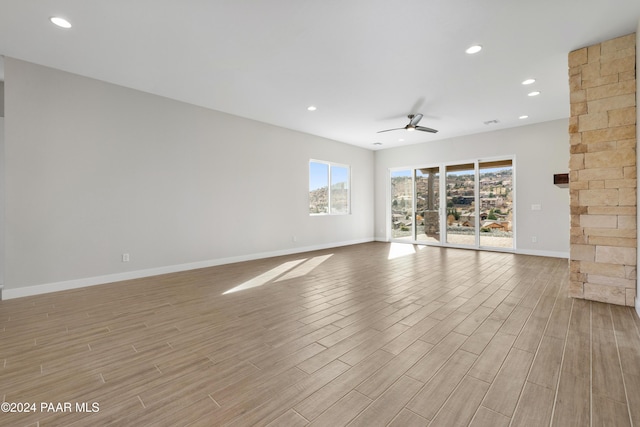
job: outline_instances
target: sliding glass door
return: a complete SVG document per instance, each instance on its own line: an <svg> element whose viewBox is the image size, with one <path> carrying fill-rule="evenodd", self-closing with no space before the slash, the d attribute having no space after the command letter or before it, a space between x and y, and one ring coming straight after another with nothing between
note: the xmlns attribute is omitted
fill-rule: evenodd
<svg viewBox="0 0 640 427"><path fill-rule="evenodd" d="M413 199L413 183L412 170L407 170L391 171L391 239L397 239L412 240L413 230Z"/></svg>
<svg viewBox="0 0 640 427"><path fill-rule="evenodd" d="M475 166L472 162L467 164L451 165L445 166L446 174L446 201L447 205L446 220L446 242L450 244L476 246L476 214L475 191Z"/></svg>
<svg viewBox="0 0 640 427"><path fill-rule="evenodd" d="M503 249L514 249L514 176L512 158L503 160L480 160L469 162L391 171L391 210L390 236L392 240L460 247Z"/></svg>
<svg viewBox="0 0 640 427"><path fill-rule="evenodd" d="M481 227L479 235L480 239L480 246L488 247L513 248L513 167L511 159L502 161L479 162L479 199Z"/></svg>

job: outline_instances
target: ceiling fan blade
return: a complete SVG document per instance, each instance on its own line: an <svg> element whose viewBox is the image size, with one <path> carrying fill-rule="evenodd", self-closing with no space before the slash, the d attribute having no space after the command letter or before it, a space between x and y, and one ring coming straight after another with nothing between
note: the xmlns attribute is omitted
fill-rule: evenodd
<svg viewBox="0 0 640 427"><path fill-rule="evenodd" d="M398 130L403 130L406 128L393 128L395 129L390 129L379 131L376 133L381 133L386 132Z"/></svg>
<svg viewBox="0 0 640 427"><path fill-rule="evenodd" d="M417 126L417 125L423 117L423 116L424 115L420 114L409 115L410 121L409 125L412 126Z"/></svg>
<svg viewBox="0 0 640 427"><path fill-rule="evenodd" d="M425 101L425 97L423 96L422 96L418 98L412 107L409 111L420 111L422 108Z"/></svg>
<svg viewBox="0 0 640 427"><path fill-rule="evenodd" d="M420 126L416 126L415 129L421 131L433 133L437 133L439 131L431 128Z"/></svg>

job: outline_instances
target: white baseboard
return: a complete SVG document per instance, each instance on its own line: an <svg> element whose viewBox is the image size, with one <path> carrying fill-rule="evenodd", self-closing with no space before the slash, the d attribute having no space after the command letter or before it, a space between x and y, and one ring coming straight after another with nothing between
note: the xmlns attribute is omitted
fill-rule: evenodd
<svg viewBox="0 0 640 427"><path fill-rule="evenodd" d="M636 297L635 302L635 309L639 317L640 317L640 297Z"/></svg>
<svg viewBox="0 0 640 427"><path fill-rule="evenodd" d="M4 289L0 285L0 298L5 300L54 292L69 290L115 282L191 270L233 263L313 251L371 242L374 238L368 238L327 244L293 248L275 251L257 253L225 258L147 269L71 280L44 284Z"/></svg>
<svg viewBox="0 0 640 427"><path fill-rule="evenodd" d="M553 251L543 251L537 250L521 249L517 249L514 253L518 254L549 257L558 258L562 258L569 259L569 252Z"/></svg>
<svg viewBox="0 0 640 427"><path fill-rule="evenodd" d="M524 249L516 249L515 251L507 250L500 250L500 248L496 248L497 251L504 252L510 252L518 254L549 257L569 259L569 252L553 251L536 250ZM427 244L427 246L450 248L467 249L476 250L476 248L470 248L462 246L450 245L446 244L442 245L438 245L434 244L430 245ZM383 242L389 242L389 240L384 238L376 237L374 241ZM487 250L487 248L481 248L477 250ZM418 242L417 244L426 244L424 243ZM416 244L415 242L405 242L410 243Z"/></svg>

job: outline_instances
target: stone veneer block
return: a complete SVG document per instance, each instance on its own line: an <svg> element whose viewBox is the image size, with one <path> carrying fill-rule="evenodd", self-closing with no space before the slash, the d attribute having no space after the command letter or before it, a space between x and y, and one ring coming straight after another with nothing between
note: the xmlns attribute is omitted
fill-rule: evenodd
<svg viewBox="0 0 640 427"><path fill-rule="evenodd" d="M608 214L631 216L635 217L636 213L636 207L604 207L594 206L592 207L579 207L582 209L579 214L587 213L597 215L610 215Z"/></svg>
<svg viewBox="0 0 640 427"><path fill-rule="evenodd" d="M634 167L624 167L623 170L623 174L624 178L630 178L634 179L637 178L637 166L632 166Z"/></svg>
<svg viewBox="0 0 640 427"><path fill-rule="evenodd" d="M637 261L637 252L636 248L609 246L595 246L595 262L628 265L636 265Z"/></svg>
<svg viewBox="0 0 640 427"><path fill-rule="evenodd" d="M637 206L637 193L636 188L618 188L619 194L619 206Z"/></svg>
<svg viewBox="0 0 640 427"><path fill-rule="evenodd" d="M569 192L571 210L570 249L570 275L569 296L622 305L635 304L637 277L637 178L636 151L637 147L636 64L636 34L630 34L570 52L569 57L570 118L569 123L570 146L569 175L570 179Z"/></svg>
<svg viewBox="0 0 640 427"><path fill-rule="evenodd" d="M623 229L636 229L637 227L637 217L635 216L631 216L621 215L619 216L618 217L618 228Z"/></svg>
<svg viewBox="0 0 640 427"><path fill-rule="evenodd" d="M628 247L635 248L637 245L637 239L631 238L608 237L596 236L586 236L586 243L591 245L602 246L609 246Z"/></svg>
<svg viewBox="0 0 640 427"><path fill-rule="evenodd" d="M626 305L626 289L622 288L599 285L598 284L584 283L584 290L583 294L585 299L620 305Z"/></svg>
<svg viewBox="0 0 640 427"><path fill-rule="evenodd" d="M586 261L582 262L570 261L576 263L578 268L580 272L588 274L601 275L608 275L611 277L619 278L623 279L628 278L628 274L624 265L620 265L603 263L589 262Z"/></svg>
<svg viewBox="0 0 640 427"><path fill-rule="evenodd" d="M576 67L580 65L586 64L588 60L588 48L584 48L571 52L569 55L569 67Z"/></svg>
<svg viewBox="0 0 640 427"><path fill-rule="evenodd" d="M582 99L576 102L587 102L587 108L590 113L594 113L600 111L607 111L636 106L635 94L631 94L608 98L589 100L586 98L586 94L577 97Z"/></svg>
<svg viewBox="0 0 640 427"><path fill-rule="evenodd" d="M573 244L571 247L571 260L587 261L591 261L591 262L595 261L596 253L596 247L592 245L586 245Z"/></svg>
<svg viewBox="0 0 640 427"><path fill-rule="evenodd" d="M635 150L631 149L619 149L612 151L605 151L593 153L585 153L584 158L585 168L588 169L605 168L617 167L621 168L625 166L635 165Z"/></svg>
<svg viewBox="0 0 640 427"><path fill-rule="evenodd" d="M626 278L631 279L637 279L637 268L634 266L625 266L625 268Z"/></svg>
<svg viewBox="0 0 640 427"><path fill-rule="evenodd" d="M628 81L618 82L590 88L587 89L587 99L590 101L622 95L631 94L635 94L635 82L632 80L626 80Z"/></svg>
<svg viewBox="0 0 640 427"><path fill-rule="evenodd" d="M635 33L622 36L609 40L603 42L599 44L601 53L606 55L618 51L635 47Z"/></svg>
<svg viewBox="0 0 640 427"><path fill-rule="evenodd" d="M635 138L635 125L628 125L630 126L625 126L602 129L582 132L582 144L588 144L593 142L616 141L626 139L631 139ZM633 95L633 105L635 105L635 95ZM608 98L609 102L614 102L609 99ZM589 109L591 110L591 105L589 105ZM613 109L612 107L607 110Z"/></svg>
<svg viewBox="0 0 640 427"><path fill-rule="evenodd" d="M586 79L582 75L581 83L582 89L587 89L604 85L615 83L621 80L619 76L613 75L608 75L610 76L598 77L591 79Z"/></svg>
<svg viewBox="0 0 640 427"><path fill-rule="evenodd" d="M619 199L618 194L619 190L615 189L591 189L587 190L579 190L579 204L583 206L617 206Z"/></svg>
<svg viewBox="0 0 640 427"><path fill-rule="evenodd" d="M632 229L620 229L590 228L586 228L581 231L586 235L591 237L595 236L628 238L635 239L636 237L636 230Z"/></svg>
<svg viewBox="0 0 640 427"><path fill-rule="evenodd" d="M626 305L634 307L637 290L635 289L627 288L626 290L625 288L626 294Z"/></svg>
<svg viewBox="0 0 640 427"><path fill-rule="evenodd" d="M588 274L587 279L588 282L593 284L604 285L612 287L628 288L635 287L635 280L626 279L622 278L616 278L608 276L602 276L598 275Z"/></svg>
<svg viewBox="0 0 640 427"><path fill-rule="evenodd" d="M621 179L617 180L605 180L605 188L633 188L633 189L637 188L637 180L635 179Z"/></svg>
<svg viewBox="0 0 640 427"><path fill-rule="evenodd" d="M622 168L613 168L605 167L603 168L594 168L579 170L578 173L578 180L583 181L599 180L614 179L620 179L624 178L624 172Z"/></svg>
<svg viewBox="0 0 640 427"><path fill-rule="evenodd" d="M586 114L578 116L578 131L583 132L588 130L603 129L608 127L609 123L609 117L607 111L603 111L590 114Z"/></svg>
<svg viewBox="0 0 640 427"><path fill-rule="evenodd" d="M574 281L570 281L569 286L569 296L575 298L584 298L584 286L583 282Z"/></svg>
<svg viewBox="0 0 640 427"><path fill-rule="evenodd" d="M618 141L602 141L598 142L592 142L587 145L587 152L590 153L605 151L611 151L615 150L619 148Z"/></svg>
<svg viewBox="0 0 640 427"><path fill-rule="evenodd" d="M635 69L635 57L626 56L628 57L618 58L601 63L601 75L603 76L621 73L621 72L630 71Z"/></svg>
<svg viewBox="0 0 640 427"><path fill-rule="evenodd" d="M613 127L629 125L635 125L637 120L637 116L636 107L629 107L620 109L608 111L608 125Z"/></svg>
<svg viewBox="0 0 640 427"><path fill-rule="evenodd" d="M591 227L614 228L618 228L618 216L614 215L591 215L587 214L585 215L580 215L580 226L585 227Z"/></svg>
<svg viewBox="0 0 640 427"><path fill-rule="evenodd" d="M584 169L584 155L585 154L582 153L578 154L571 154L570 157L570 168L574 170Z"/></svg>
<svg viewBox="0 0 640 427"><path fill-rule="evenodd" d="M616 149L627 149L625 148L635 149L636 145L636 143L635 139L623 139L625 140L620 140L616 141Z"/></svg>

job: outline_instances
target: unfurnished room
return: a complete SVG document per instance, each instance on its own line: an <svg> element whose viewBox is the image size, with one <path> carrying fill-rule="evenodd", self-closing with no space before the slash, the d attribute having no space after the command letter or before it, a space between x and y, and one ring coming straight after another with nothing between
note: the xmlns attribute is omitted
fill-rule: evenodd
<svg viewBox="0 0 640 427"><path fill-rule="evenodd" d="M348 1L159 1L1 0L0 5L0 426L494 426L640 426L640 299L638 295L637 170L640 4L637 0L532 2Z"/></svg>

